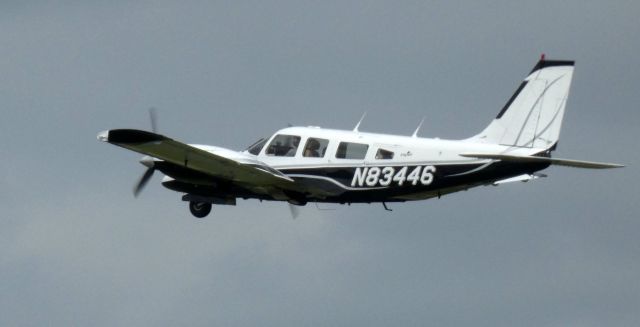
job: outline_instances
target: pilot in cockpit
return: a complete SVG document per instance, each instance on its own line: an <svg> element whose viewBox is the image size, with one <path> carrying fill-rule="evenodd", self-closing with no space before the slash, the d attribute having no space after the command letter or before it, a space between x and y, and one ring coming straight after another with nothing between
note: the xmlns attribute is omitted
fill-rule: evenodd
<svg viewBox="0 0 640 327"><path fill-rule="evenodd" d="M291 142L289 146L289 149L285 155L285 156L290 157L295 156L300 140L300 138L298 137L292 137L290 140Z"/></svg>
<svg viewBox="0 0 640 327"><path fill-rule="evenodd" d="M320 157L320 155L318 151L320 147L320 143L315 139L311 138L307 141L307 143L304 150L303 156L306 157Z"/></svg>

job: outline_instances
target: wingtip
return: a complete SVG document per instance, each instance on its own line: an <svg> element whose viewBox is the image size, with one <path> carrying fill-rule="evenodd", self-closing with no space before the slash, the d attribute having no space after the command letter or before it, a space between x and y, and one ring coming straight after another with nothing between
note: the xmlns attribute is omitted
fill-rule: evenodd
<svg viewBox="0 0 640 327"><path fill-rule="evenodd" d="M98 134L98 139L109 143L126 144L144 143L160 141L167 139L169 139L161 135L142 130L132 129L115 129L111 130L105 131Z"/></svg>
<svg viewBox="0 0 640 327"><path fill-rule="evenodd" d="M105 130L107 131L103 131L97 134L97 139L100 141L104 142L108 142L109 140L109 130Z"/></svg>

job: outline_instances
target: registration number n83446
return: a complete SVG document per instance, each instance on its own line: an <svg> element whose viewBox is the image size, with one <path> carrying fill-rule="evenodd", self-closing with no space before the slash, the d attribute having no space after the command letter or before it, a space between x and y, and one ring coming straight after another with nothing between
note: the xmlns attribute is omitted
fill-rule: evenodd
<svg viewBox="0 0 640 327"><path fill-rule="evenodd" d="M415 185L428 185L433 182L436 166L419 166L411 167L407 166L399 167L360 167L356 168L351 184L352 187L360 187L367 186L371 187L378 186L387 186L394 184L401 186L406 184Z"/></svg>

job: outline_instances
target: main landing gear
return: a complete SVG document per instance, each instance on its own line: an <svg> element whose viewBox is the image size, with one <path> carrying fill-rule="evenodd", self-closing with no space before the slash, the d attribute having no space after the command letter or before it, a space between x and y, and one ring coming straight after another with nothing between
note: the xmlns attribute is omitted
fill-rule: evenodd
<svg viewBox="0 0 640 327"><path fill-rule="evenodd" d="M211 197L189 194L185 194L182 198L183 201L189 202L189 207L190 211L195 217L199 218L203 218L207 216L211 211L213 204L220 205L236 205L236 198L231 197L227 198L217 197Z"/></svg>
<svg viewBox="0 0 640 327"><path fill-rule="evenodd" d="M212 207L212 203L194 201L190 201L189 203L189 207L190 211L195 217L199 218L203 218L207 216L211 211Z"/></svg>

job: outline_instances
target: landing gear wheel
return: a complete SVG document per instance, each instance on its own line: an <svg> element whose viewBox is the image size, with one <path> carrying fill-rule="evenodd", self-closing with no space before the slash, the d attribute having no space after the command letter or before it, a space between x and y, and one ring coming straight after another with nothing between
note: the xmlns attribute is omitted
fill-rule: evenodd
<svg viewBox="0 0 640 327"><path fill-rule="evenodd" d="M195 217L199 218L203 218L207 216L210 212L212 208L212 204L211 203L201 202L192 201L190 202L189 203L189 207L190 211Z"/></svg>

